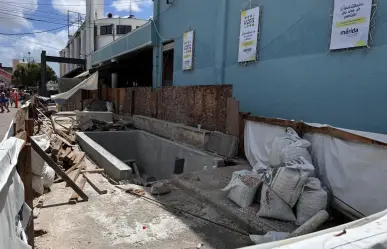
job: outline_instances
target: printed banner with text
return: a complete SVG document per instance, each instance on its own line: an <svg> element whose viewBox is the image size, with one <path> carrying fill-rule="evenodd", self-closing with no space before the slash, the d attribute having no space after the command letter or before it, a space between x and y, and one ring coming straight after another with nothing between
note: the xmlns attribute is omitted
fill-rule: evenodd
<svg viewBox="0 0 387 249"><path fill-rule="evenodd" d="M243 62L252 61L256 60L257 47L257 43L259 23L260 7L257 7L252 9L246 10L241 12L241 19L240 30L239 45L238 62Z"/></svg>
<svg viewBox="0 0 387 249"><path fill-rule="evenodd" d="M183 46L183 64L182 66L183 70L192 70L193 60L193 47L194 31L192 31L184 33Z"/></svg>
<svg viewBox="0 0 387 249"><path fill-rule="evenodd" d="M367 46L368 44L369 30L372 4L372 0L334 0L334 10L333 17L331 38L330 45L330 50L343 49L347 48Z"/></svg>

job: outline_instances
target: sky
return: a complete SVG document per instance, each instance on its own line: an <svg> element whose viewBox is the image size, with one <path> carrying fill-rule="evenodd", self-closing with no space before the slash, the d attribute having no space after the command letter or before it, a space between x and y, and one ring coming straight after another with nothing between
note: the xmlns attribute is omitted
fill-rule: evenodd
<svg viewBox="0 0 387 249"><path fill-rule="evenodd" d="M78 12L85 15L85 0L0 0L0 62L5 66L12 66L12 59L17 59L21 60L29 56L27 52L31 52L31 56L36 62L40 62L40 55L42 50L46 50L48 55L55 56L59 56L59 51L64 48L67 43L68 29L68 11ZM105 14L112 13L114 17L128 17L131 4L132 13L138 18L149 19L153 14L153 4L152 0L104 0L104 10ZM48 63L54 70L59 75L59 63ZM70 14L70 23L76 23L78 16L77 14ZM78 25L75 24L70 27L70 34L76 30ZM10 33L19 35L5 35Z"/></svg>

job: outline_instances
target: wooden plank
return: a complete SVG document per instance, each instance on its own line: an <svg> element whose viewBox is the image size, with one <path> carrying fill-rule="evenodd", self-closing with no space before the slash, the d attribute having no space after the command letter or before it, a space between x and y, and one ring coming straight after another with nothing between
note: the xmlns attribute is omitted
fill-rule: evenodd
<svg viewBox="0 0 387 249"><path fill-rule="evenodd" d="M294 121L283 119L274 118L270 118L258 116L246 116L245 119L251 121L265 123L267 124L293 128L300 136L302 134L303 124L303 123L298 121Z"/></svg>
<svg viewBox="0 0 387 249"><path fill-rule="evenodd" d="M83 192L81 188L78 187L76 183L71 180L66 174L44 151L40 148L38 144L37 144L32 140L31 139L31 144L33 149L38 153L51 168L53 168L57 175L58 175L77 193L82 199L86 201L88 200L88 196Z"/></svg>
<svg viewBox="0 0 387 249"><path fill-rule="evenodd" d="M82 161L77 169L74 176L73 180L75 183L81 173L81 171L85 166L84 162ZM66 187L67 187L69 186L66 182Z"/></svg>
<svg viewBox="0 0 387 249"><path fill-rule="evenodd" d="M77 193L73 193L69 200L69 203L72 204L76 204L78 200L79 196L79 194ZM87 178L81 178L77 186L78 186L82 191L85 185L87 180L85 179Z"/></svg>
<svg viewBox="0 0 387 249"><path fill-rule="evenodd" d="M107 193L107 189L103 187L92 181L89 173L84 173L83 176L96 192L101 195Z"/></svg>
<svg viewBox="0 0 387 249"><path fill-rule="evenodd" d="M228 134L231 135L238 137L239 137L239 101L236 100L232 98L227 98L227 114L226 129Z"/></svg>
<svg viewBox="0 0 387 249"><path fill-rule="evenodd" d="M81 170L81 173L100 173L104 172L104 169L92 169L88 170Z"/></svg>
<svg viewBox="0 0 387 249"><path fill-rule="evenodd" d="M341 139L347 141L353 141L362 143L367 144L375 144L385 146L387 146L387 144L380 141L374 140L373 139L348 132L338 129L337 128L328 126L329 127L315 127L304 124L303 129L303 134L308 133L318 133L327 135Z"/></svg>
<svg viewBox="0 0 387 249"><path fill-rule="evenodd" d="M83 152L77 152L76 155L76 157L74 161L73 162L74 164L78 164L85 156L85 153Z"/></svg>
<svg viewBox="0 0 387 249"><path fill-rule="evenodd" d="M64 158L71 152L71 148L69 147L67 147L64 151L62 148L61 153L59 156L59 160L64 161Z"/></svg>

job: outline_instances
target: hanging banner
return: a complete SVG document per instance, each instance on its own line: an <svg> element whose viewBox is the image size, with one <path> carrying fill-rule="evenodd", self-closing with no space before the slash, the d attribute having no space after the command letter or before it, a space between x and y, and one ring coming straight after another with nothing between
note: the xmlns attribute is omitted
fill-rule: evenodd
<svg viewBox="0 0 387 249"><path fill-rule="evenodd" d="M372 0L334 0L334 9L332 25L332 29L330 45L330 50L349 48L367 46L368 44L369 30L372 4Z"/></svg>
<svg viewBox="0 0 387 249"><path fill-rule="evenodd" d="M183 47L183 66L182 64L183 71L186 70L192 70L193 60L193 47L194 31L190 31L185 33L184 32Z"/></svg>
<svg viewBox="0 0 387 249"><path fill-rule="evenodd" d="M254 61L256 60L257 48L258 30L259 26L259 22L260 6L252 9L246 10L241 12L241 19L240 30L239 45L238 62L243 62Z"/></svg>

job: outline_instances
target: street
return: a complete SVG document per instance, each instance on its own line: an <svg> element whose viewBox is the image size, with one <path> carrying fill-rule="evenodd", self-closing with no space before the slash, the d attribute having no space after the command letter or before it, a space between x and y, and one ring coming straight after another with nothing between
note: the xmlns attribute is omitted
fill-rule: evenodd
<svg viewBox="0 0 387 249"><path fill-rule="evenodd" d="M0 113L0 136L1 140L2 140L8 129L10 125L11 121L13 118L18 109L19 108L9 107L10 111L8 114L6 111L4 113Z"/></svg>

